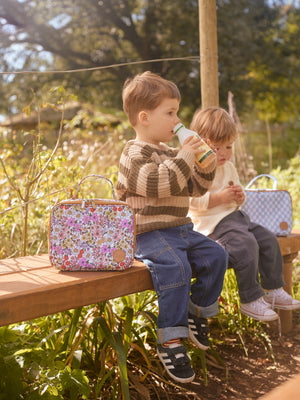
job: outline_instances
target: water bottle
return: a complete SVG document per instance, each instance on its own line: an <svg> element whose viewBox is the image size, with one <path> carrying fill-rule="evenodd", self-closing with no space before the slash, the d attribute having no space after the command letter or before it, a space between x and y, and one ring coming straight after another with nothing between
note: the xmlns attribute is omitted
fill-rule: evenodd
<svg viewBox="0 0 300 400"><path fill-rule="evenodd" d="M196 155L196 162L203 167L206 167L212 162L216 159L216 155L212 148L195 132L186 128L182 123L178 123L175 127L174 129L174 133L177 134L179 140L181 145L182 145L186 138L191 136L195 137L200 138L203 144L201 145L201 149L205 149L205 152L202 152L198 154L200 155Z"/></svg>

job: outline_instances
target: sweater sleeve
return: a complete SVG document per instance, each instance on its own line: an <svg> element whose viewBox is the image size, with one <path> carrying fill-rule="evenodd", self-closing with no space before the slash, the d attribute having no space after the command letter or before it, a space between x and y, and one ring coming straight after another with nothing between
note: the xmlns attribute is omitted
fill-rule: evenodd
<svg viewBox="0 0 300 400"><path fill-rule="evenodd" d="M204 168L197 163L194 164L193 171L191 177L189 181L189 195L192 197L197 197L205 195L210 188L214 179L216 172L216 162L214 161Z"/></svg>
<svg viewBox="0 0 300 400"><path fill-rule="evenodd" d="M190 208L191 212L197 212L201 210L207 210L208 208L210 194L211 193L207 191L203 196L199 197L192 197L190 200Z"/></svg>
<svg viewBox="0 0 300 400"><path fill-rule="evenodd" d="M121 188L122 183L126 186L129 193L134 193L138 196L156 198L161 198L178 195L187 188L187 182L191 174L195 160L194 155L189 152L182 150L177 151L167 146L162 146L162 148L156 148L150 145L132 144L125 147L120 160L119 183L118 187Z"/></svg>

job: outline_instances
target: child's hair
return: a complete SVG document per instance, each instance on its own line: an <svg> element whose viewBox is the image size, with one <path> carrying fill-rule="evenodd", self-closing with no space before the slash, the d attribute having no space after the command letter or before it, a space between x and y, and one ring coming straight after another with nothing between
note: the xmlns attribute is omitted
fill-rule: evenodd
<svg viewBox="0 0 300 400"><path fill-rule="evenodd" d="M234 141L238 134L237 128L235 123L233 119L226 110L219 107L209 107L205 109L200 109L196 110L191 123L190 129L196 131L201 137L205 139L209 139L213 143L220 143L231 140Z"/></svg>
<svg viewBox="0 0 300 400"><path fill-rule="evenodd" d="M179 90L175 84L147 70L146 72L139 74L132 78L128 78L124 83L122 95L123 103L123 108L132 126L135 126L137 122L137 116L140 111L145 110L153 110L166 98L176 99L180 102L181 98Z"/></svg>

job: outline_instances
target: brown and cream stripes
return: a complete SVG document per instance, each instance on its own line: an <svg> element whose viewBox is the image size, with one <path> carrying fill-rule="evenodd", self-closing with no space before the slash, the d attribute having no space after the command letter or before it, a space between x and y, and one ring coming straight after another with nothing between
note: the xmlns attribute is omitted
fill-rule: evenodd
<svg viewBox="0 0 300 400"><path fill-rule="evenodd" d="M180 150L170 147L165 144L155 145L134 140L130 140L126 145L120 159L118 180L116 189L119 199L128 203L133 207L136 217L136 234L154 230L175 227L189 223L191 220L187 215L189 207L189 196L200 196L206 193L211 184L215 174L215 164L204 169L195 164L195 158L193 154L184 150Z"/></svg>

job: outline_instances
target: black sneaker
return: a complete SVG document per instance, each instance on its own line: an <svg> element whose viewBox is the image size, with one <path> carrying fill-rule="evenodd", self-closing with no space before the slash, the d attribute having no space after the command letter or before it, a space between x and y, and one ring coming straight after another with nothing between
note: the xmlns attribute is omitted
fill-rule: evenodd
<svg viewBox="0 0 300 400"><path fill-rule="evenodd" d="M189 334L190 338L195 345L200 348L206 351L209 347L209 332L208 323L206 318L199 318L189 313L188 316L189 330Z"/></svg>
<svg viewBox="0 0 300 400"><path fill-rule="evenodd" d="M186 348L182 345L175 347L164 347L158 344L157 351L158 356L165 368L170 377L172 377L175 381L183 383L191 382L194 380L195 374L190 364L190 360L186 352Z"/></svg>

